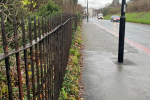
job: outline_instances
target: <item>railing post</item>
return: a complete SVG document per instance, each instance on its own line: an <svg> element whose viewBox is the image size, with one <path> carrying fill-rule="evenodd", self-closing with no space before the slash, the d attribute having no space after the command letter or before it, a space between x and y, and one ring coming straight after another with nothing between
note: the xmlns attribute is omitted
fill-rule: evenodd
<svg viewBox="0 0 150 100"><path fill-rule="evenodd" d="M38 100L40 100L40 91L39 78L39 63L38 50L38 46L39 45L35 44L35 52L36 66L36 70L37 80L37 84L38 96ZM36 19L34 14L34 32L35 42L37 42L37 32Z"/></svg>
<svg viewBox="0 0 150 100"><path fill-rule="evenodd" d="M24 53L24 58L25 62L24 60L25 64L25 67L26 79L27 94L27 96L28 100L30 100L30 88L29 81L28 68L27 54L27 50L25 48ZM21 22L22 26L22 31L23 45L24 49L26 46L26 39L25 32L25 28L23 16L22 14L22 24Z"/></svg>
<svg viewBox="0 0 150 100"><path fill-rule="evenodd" d="M44 100L44 87L43 87L43 84L44 83L43 80L45 80L43 79L43 65L42 62L44 62L44 20L43 20L43 16L42 16L42 36L43 36L42 44L43 43L43 49L42 49L42 45L41 45L41 54L40 55L41 55L41 87L42 87L41 93L42 92L42 100ZM43 56L42 56L43 53ZM43 51L42 51L43 50Z"/></svg>
<svg viewBox="0 0 150 100"><path fill-rule="evenodd" d="M31 59L30 57L31 61L31 65L32 75L32 86L33 96L33 100L37 99L35 97L35 81L34 72L35 74L34 68L33 55L33 47L31 46L30 48L30 53ZM32 46L32 34L31 23L30 14L29 16L29 36L30 46L31 44Z"/></svg>
<svg viewBox="0 0 150 100"><path fill-rule="evenodd" d="M47 70L46 66L47 68L46 64L46 60L47 56L46 58L47 52L46 48L47 49L46 45L47 37L47 36L43 39L43 54L44 68L44 76L45 90L45 100L47 97L47 91L46 93L47 87L46 79L47 75L46 77L46 71ZM46 25L47 27L46 22L46 14L45 17L45 24L44 25L45 31L44 35L46 32L46 36L47 34L47 29Z"/></svg>
<svg viewBox="0 0 150 100"><path fill-rule="evenodd" d="M20 58L19 53L16 53L16 57L17 67L18 78L19 88L19 94L20 100L23 100L23 95L22 84L21 73L20 62ZM15 48L16 51L20 50L19 49L18 38L17 29L16 18L14 14L13 17L13 22L14 34Z"/></svg>
<svg viewBox="0 0 150 100"><path fill-rule="evenodd" d="M11 79L10 68L9 57L8 57L6 58L5 59L6 73L7 74L8 88L9 96L9 100L13 100L13 96L12 85ZM6 34L5 25L3 17L3 11L1 11L1 29L2 33L3 45L4 54L6 55L9 54L8 49L8 44Z"/></svg>
<svg viewBox="0 0 150 100"><path fill-rule="evenodd" d="M48 48L47 53L48 51L47 56L48 56L47 59L47 80L48 84L47 82L48 90L48 100L50 99L50 48L49 43L50 45L50 39L49 41L50 37L50 35L47 35L49 36L47 38L47 43L48 41L47 46L47 50ZM50 22L49 21L50 19L48 15L48 33L49 34L49 33L50 31Z"/></svg>

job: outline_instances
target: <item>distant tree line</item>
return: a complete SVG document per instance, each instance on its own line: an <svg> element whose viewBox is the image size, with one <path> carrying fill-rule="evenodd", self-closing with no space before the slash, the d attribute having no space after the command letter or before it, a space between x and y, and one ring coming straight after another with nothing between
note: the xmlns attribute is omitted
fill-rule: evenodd
<svg viewBox="0 0 150 100"><path fill-rule="evenodd" d="M127 13L138 12L150 11L150 0L129 0L126 4L126 11ZM103 13L105 15L103 16L110 14L117 14L121 13L121 2L120 4L119 0L113 0L112 3L109 4L109 3L104 6L106 7L102 8L99 9L99 13Z"/></svg>

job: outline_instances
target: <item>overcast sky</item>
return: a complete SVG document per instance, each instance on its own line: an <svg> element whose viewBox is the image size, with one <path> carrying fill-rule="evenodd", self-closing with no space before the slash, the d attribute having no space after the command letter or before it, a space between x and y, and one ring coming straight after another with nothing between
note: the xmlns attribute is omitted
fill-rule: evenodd
<svg viewBox="0 0 150 100"><path fill-rule="evenodd" d="M103 8L106 4L111 3L112 3L113 0L88 0L88 4L89 8L94 8L98 9L99 8ZM82 5L84 8L86 4L87 7L87 0L78 0L78 3ZM119 1L121 2L122 0ZM127 1L128 1L129 0L127 0Z"/></svg>

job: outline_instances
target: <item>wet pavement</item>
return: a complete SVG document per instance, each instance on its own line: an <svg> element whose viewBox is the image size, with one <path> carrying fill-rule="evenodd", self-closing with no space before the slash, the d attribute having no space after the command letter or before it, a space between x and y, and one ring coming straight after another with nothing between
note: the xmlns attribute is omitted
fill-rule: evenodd
<svg viewBox="0 0 150 100"><path fill-rule="evenodd" d="M150 55L141 51L128 43L125 43L124 63L119 63L117 62L118 52L118 37L117 37L103 29L91 21L89 19L89 23L88 24L85 20L83 21L82 32L83 43L85 47L83 51L84 59L85 66L83 68L82 77L82 81L84 84L84 100L150 100Z"/></svg>

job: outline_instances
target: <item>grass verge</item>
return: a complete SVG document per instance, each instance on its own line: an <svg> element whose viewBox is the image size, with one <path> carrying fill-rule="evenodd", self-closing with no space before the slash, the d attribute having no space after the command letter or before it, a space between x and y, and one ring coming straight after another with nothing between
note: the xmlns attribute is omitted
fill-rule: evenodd
<svg viewBox="0 0 150 100"><path fill-rule="evenodd" d="M126 15L126 21L129 22L139 23L146 24L150 24L150 13L149 12L145 12L137 13L139 12L136 12L132 13L126 13L125 17ZM103 19L109 19L109 21L112 15L107 15L103 17L105 18ZM120 17L120 14L113 14L115 15L119 15Z"/></svg>
<svg viewBox="0 0 150 100"><path fill-rule="evenodd" d="M82 100L79 97L79 89L80 91L79 85L79 81L81 77L80 76L80 65L79 61L81 58L80 50L81 46L82 39L81 38L81 26L80 24L77 28L76 32L73 33L72 40L72 45L70 51L69 61L66 69L66 73L64 79L63 86L59 96L59 100Z"/></svg>

